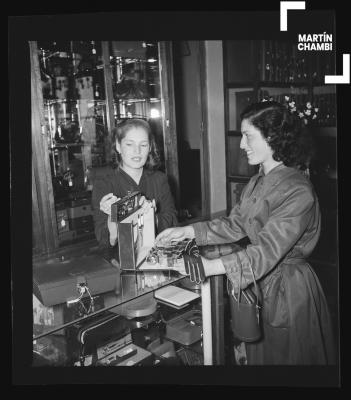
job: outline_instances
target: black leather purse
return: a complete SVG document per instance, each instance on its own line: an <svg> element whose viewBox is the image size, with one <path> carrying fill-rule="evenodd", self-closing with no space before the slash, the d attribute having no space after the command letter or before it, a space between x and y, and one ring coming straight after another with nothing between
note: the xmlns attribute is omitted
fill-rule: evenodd
<svg viewBox="0 0 351 400"><path fill-rule="evenodd" d="M255 292L249 288L242 290L241 288L242 272L242 264L238 256L240 268L239 292L235 295L234 290L228 278L227 281L227 290L229 295L231 316L231 324L233 333L236 338L244 342L254 342L260 339L262 333L260 325L260 310L261 306L259 300L259 292L253 271L250 264L250 269L252 274Z"/></svg>

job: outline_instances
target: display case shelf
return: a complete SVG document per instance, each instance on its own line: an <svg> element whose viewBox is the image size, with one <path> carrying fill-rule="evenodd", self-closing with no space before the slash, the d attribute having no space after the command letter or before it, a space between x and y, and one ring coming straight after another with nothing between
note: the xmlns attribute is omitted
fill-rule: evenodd
<svg viewBox="0 0 351 400"><path fill-rule="evenodd" d="M309 81L303 82L283 82L263 81L258 81L257 84L260 87L264 87L283 88L301 88L305 87L308 88L310 84L310 82Z"/></svg>

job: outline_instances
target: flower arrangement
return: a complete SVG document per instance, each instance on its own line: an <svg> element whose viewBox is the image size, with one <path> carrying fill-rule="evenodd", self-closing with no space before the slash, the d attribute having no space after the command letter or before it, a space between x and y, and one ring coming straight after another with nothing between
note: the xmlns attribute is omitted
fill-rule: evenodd
<svg viewBox="0 0 351 400"><path fill-rule="evenodd" d="M297 114L304 121L305 125L310 125L313 121L317 119L319 110L319 108L313 106L311 102L309 101L305 103L307 104L297 106L295 101L291 99L290 98L289 96L285 96L285 104L292 114Z"/></svg>
<svg viewBox="0 0 351 400"><path fill-rule="evenodd" d="M289 109L292 114L298 115L298 117L302 119L306 126L310 125L316 121L318 117L319 109L318 107L314 107L312 103L309 101L301 105L297 105L295 100L289 96L285 95L283 104ZM276 100L272 97L266 96L260 101L264 102L267 101L271 101ZM276 101L281 101L282 96L278 96L281 97Z"/></svg>

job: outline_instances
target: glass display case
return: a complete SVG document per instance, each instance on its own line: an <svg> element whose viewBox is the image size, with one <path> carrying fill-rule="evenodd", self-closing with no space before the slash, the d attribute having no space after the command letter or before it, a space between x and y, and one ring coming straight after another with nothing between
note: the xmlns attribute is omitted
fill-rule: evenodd
<svg viewBox="0 0 351 400"><path fill-rule="evenodd" d="M38 60L38 78L41 89L42 107L42 130L45 134L50 167L53 198L54 223L59 246L93 238L94 231L91 203L91 195L95 169L107 166L114 162L115 153L111 146L113 128L125 118L142 118L149 121L161 154L161 169L165 170L164 155L164 139L162 117L158 42L129 42L115 41L103 42L93 41L35 41Z"/></svg>
<svg viewBox="0 0 351 400"><path fill-rule="evenodd" d="M203 365L202 335L203 331L202 323L201 290L200 286L192 283L184 276L172 270L164 271L123 272L115 274L114 289L101 293L86 292L82 297L77 291L76 298L56 304L56 301L47 303L37 290L33 290L33 366L93 366L104 365L109 366L120 365L124 366L141 365ZM155 292L171 285L195 293L192 300L178 306L157 299ZM46 257L34 263L34 269L46 268L53 263L69 261L67 257L61 260L56 257ZM87 255L86 249L75 250L69 257L78 261L83 252L86 257L94 255L97 250L95 246L91 246Z"/></svg>
<svg viewBox="0 0 351 400"><path fill-rule="evenodd" d="M120 121L129 118L143 118L149 122L159 148L163 170L171 177L177 178L177 147L175 131L171 69L163 67L171 62L168 42L72 41L29 42L31 65L32 133L33 282L35 287L35 269L65 263L73 258L77 264L84 263L85 257L99 252L94 232L91 200L95 171L114 162L114 152L111 145L113 130ZM142 354L151 353L152 365L168 362L162 354L171 353L171 364L196 365L203 360L202 350L201 301L191 303L183 309L173 309L174 313L157 302L157 306L149 314L130 318L125 312L137 302L154 302L154 292L163 287L186 281L183 276L168 270L166 273L122 273L113 291L99 288L99 293L84 292L84 296L44 305L45 301L33 291L33 365L46 365L65 366L98 364L90 357L100 349L85 348L77 333L95 326L99 339L92 342L109 348L111 344L127 351L133 345L132 352L125 355L129 364L137 346ZM187 318L186 324L192 330L196 329L196 340L182 343L167 335L167 321L176 325L183 322L176 319ZM99 325L113 327L107 338L100 332Z"/></svg>

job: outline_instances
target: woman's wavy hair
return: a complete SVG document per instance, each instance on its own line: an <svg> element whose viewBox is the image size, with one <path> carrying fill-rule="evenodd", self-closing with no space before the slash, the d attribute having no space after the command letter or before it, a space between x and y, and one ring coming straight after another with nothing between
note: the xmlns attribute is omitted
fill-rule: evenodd
<svg viewBox="0 0 351 400"><path fill-rule="evenodd" d="M277 161L282 161L286 166L295 167L303 170L307 168L313 155L313 150L312 139L298 116L294 115L281 103L273 101L265 101L252 104L246 107L241 114L241 120L247 119L250 123L258 129L266 140L273 151L273 159Z"/></svg>
<svg viewBox="0 0 351 400"><path fill-rule="evenodd" d="M147 160L145 164L145 168L152 170L158 169L160 165L160 157L159 153L154 136L152 132L149 124L146 120L138 118L128 118L118 123L116 127L112 131L112 138L113 160L112 165L115 169L122 161L121 156L117 151L116 146L116 142L121 143L122 139L124 139L130 129L137 128L142 128L147 132L150 146L150 151Z"/></svg>

